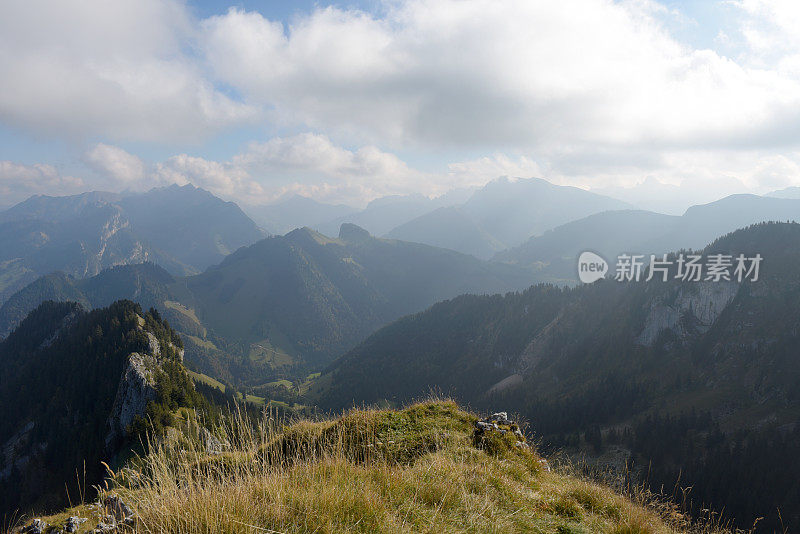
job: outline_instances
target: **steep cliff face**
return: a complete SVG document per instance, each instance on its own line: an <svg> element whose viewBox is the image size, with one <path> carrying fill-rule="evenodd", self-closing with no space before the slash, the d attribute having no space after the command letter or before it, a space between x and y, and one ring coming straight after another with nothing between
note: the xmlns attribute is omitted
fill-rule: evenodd
<svg viewBox="0 0 800 534"><path fill-rule="evenodd" d="M117 442L129 436L131 426L136 418L145 416L148 403L156 399L158 395L156 377L162 370L164 359L161 343L155 335L150 332L144 331L148 339L148 352L133 352L127 358L127 365L120 379L112 408L108 420L109 431L105 440L107 447L111 447ZM169 354L176 354L181 362L183 357L183 350L168 342L172 350ZM144 320L139 316L139 329L143 330Z"/></svg>
<svg viewBox="0 0 800 534"><path fill-rule="evenodd" d="M690 285L682 285L668 295L654 298L646 309L647 316L644 327L637 338L638 343L645 346L652 346L660 334L670 330L678 339L685 340L689 335L707 332L726 307L732 302L739 289L739 284L734 281L722 281L720 282L701 282Z"/></svg>
<svg viewBox="0 0 800 534"><path fill-rule="evenodd" d="M114 403L108 421L110 429L105 441L108 446L115 441L125 436L129 427L133 422L135 417L144 415L147 403L156 397L155 369L158 365L156 358L149 354L132 353L128 358L128 364L120 379Z"/></svg>

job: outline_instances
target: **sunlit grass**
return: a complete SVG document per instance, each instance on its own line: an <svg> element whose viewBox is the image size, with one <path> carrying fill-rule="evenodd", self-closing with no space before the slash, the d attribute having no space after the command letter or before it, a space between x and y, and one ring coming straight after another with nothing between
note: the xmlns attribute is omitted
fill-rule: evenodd
<svg viewBox="0 0 800 534"><path fill-rule="evenodd" d="M218 436L233 445L228 452L209 456L201 446L183 441L180 447L156 444L134 471L116 474L108 492L119 493L139 517L133 531L151 533L315 532L320 533L361 532L581 532L660 533L688 531L689 525L681 520L665 521L665 514L622 496L601 485L559 472L549 472L535 451L509 445L510 441L499 440L489 448L476 448L471 438L474 417L449 401L431 401L412 405L400 410L353 410L338 419L325 421L297 421L288 425L266 417L256 429L242 419L231 420Z"/></svg>

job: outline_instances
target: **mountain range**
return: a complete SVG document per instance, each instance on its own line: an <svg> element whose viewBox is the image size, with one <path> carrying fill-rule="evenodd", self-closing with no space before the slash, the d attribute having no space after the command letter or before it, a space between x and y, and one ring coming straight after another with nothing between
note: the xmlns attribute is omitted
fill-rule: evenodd
<svg viewBox="0 0 800 534"><path fill-rule="evenodd" d="M146 426L144 419L113 423L121 377L135 352L156 362L150 392L158 402L137 407L158 430L218 395L293 409L340 410L359 403L402 404L438 390L483 411L510 405L527 419L545 451L559 451L613 468L654 490L690 483L695 496L689 512L707 505L731 511L743 529L761 516L763 531L800 523L800 473L791 459L800 453L797 347L800 326L800 225L760 221L799 219L800 199L734 195L675 216L634 209L614 199L537 180L502 180L446 198L392 197L376 200L360 212L295 196L255 214L263 226L286 229L307 219L321 229L337 219L335 238L307 226L269 237L239 208L193 186L163 188L137 194L88 193L71 197L34 197L0 214L0 241L5 247L0 270L0 377L0 399L5 407L22 398L25 408L0 421L0 476L21 491L0 492L3 507L50 506L79 458L118 460L122 444ZM576 287L576 256L589 249L611 260L619 253L677 253L686 249L702 250L704 254L759 254L765 259L758 281L620 283L610 279ZM364 220L386 236L342 220ZM59 442L79 431L93 438ZM770 507L780 504L780 519Z"/></svg>
<svg viewBox="0 0 800 534"><path fill-rule="evenodd" d="M117 267L83 280L63 274L52 274L39 279L10 297L0 309L0 335L9 333L23 317L45 299L76 301L92 309L125 297L159 309L186 338L187 360L199 370L229 380L257 384L322 366L369 335L375 329L403 315L424 309L433 303L465 293L498 293L524 288L534 282L533 272L523 267L485 262L464 254L420 244L376 238L355 225L343 224L338 237L330 238L305 227L281 236L269 237L229 255L220 263L195 276L175 277L154 264Z"/></svg>
<svg viewBox="0 0 800 534"><path fill-rule="evenodd" d="M154 189L145 193L123 195L97 192L65 197L35 196L0 213L0 302L41 275L58 270L77 277L94 276L107 267L153 260L175 275L198 273L242 246L253 243L266 235L233 203L223 201L204 190L189 185Z"/></svg>
<svg viewBox="0 0 800 534"><path fill-rule="evenodd" d="M608 211L570 222L530 239L521 245L498 253L493 260L532 267L539 269L540 279L563 283L577 282L577 256L584 251L592 251L599 254L612 264L620 253L635 254L662 254L683 249L700 250L717 237L755 223L771 221L800 221L800 199L771 198L752 195L732 195L708 204L692 206L681 216L672 216L639 210Z"/></svg>
<svg viewBox="0 0 800 534"><path fill-rule="evenodd" d="M387 237L425 243L475 255L488 260L498 251L520 244L529 238L573 220L604 211L625 209L633 206L617 200L573 187L555 185L540 179L522 179L512 180L502 178L493 181L473 193L465 203L432 211L398 226L388 232Z"/></svg>

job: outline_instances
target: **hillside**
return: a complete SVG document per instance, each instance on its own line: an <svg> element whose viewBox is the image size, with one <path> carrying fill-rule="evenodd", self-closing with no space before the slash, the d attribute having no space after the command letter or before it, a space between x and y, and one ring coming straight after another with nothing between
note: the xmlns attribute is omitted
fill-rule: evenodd
<svg viewBox="0 0 800 534"><path fill-rule="evenodd" d="M465 255L424 245L376 238L354 225L343 225L338 238L330 238L306 228L296 230L284 236L269 238L235 253L201 275L187 278L174 284L176 300L192 309L202 323L220 337L279 352L315 365L326 364L380 326L405 314L420 310L439 300L467 292L491 293L523 288L531 283L531 273L524 269L487 263Z"/></svg>
<svg viewBox="0 0 800 534"><path fill-rule="evenodd" d="M156 188L142 194L126 195L119 201L136 234L162 254L172 257L187 266L187 273L198 272L221 261L224 257L241 247L251 244L264 237L264 233L245 214L234 202L226 202L207 191L189 184L182 186L173 185L168 187ZM185 274L179 271L172 274Z"/></svg>
<svg viewBox="0 0 800 534"><path fill-rule="evenodd" d="M472 195L462 207L481 228L508 247L517 245L532 236L573 220L595 213L611 210L630 209L630 205L618 200L570 186L559 186L541 179L522 179L512 180L502 178L490 182Z"/></svg>
<svg viewBox="0 0 800 534"><path fill-rule="evenodd" d="M35 196L0 213L0 303L17 291L40 276L59 271L77 277L92 276L111 266L154 261L175 275L196 273L221 260L226 255L244 245L250 244L265 236L234 203L225 202L206 191L188 185L154 189L146 193L123 195L96 192L64 197Z"/></svg>
<svg viewBox="0 0 800 534"><path fill-rule="evenodd" d="M564 283L577 281L576 265L578 254L587 250L599 253L610 263L614 263L617 253L661 254L684 249L700 250L719 236L756 223L772 221L800 221L800 200L794 199L761 197L754 195L732 195L715 202L691 207L680 217L638 210L608 211L570 222L541 235L533 237L517 247L500 252L493 258L498 261L535 267L540 271L541 279Z"/></svg>
<svg viewBox="0 0 800 534"><path fill-rule="evenodd" d="M483 259L489 259L499 251L504 249L505 245L486 232L460 207L443 207L435 210L397 227L387 233L386 237L408 241L423 243L438 247L451 249Z"/></svg>
<svg viewBox="0 0 800 534"><path fill-rule="evenodd" d="M418 403L397 411L355 410L334 421L300 422L279 429L263 423L256 431L240 428L226 433L223 441L239 445L213 457L197 446L177 455L164 448L146 457L133 476L119 472L99 501L108 512L126 520L126 531L137 532L501 532L545 532L674 533L694 530L678 514L670 513L663 518L652 508L638 504L602 486L548 468L536 452L525 445L515 446L519 438L510 432L487 430L478 438L472 435L477 416L463 411L450 401ZM80 532L89 532L100 522L103 506L81 505L57 515L38 518L39 526L64 527L71 515ZM129 514L120 513L120 500L130 507ZM132 488L126 480L139 480Z"/></svg>
<svg viewBox="0 0 800 534"><path fill-rule="evenodd" d="M42 302L49 300L60 302L72 301L80 304L87 309L104 307L121 298L133 299L146 308L159 307L168 296L168 286L175 282L175 278L162 268L152 263L117 266L103 271L97 275L89 278L75 278L59 272L54 273L41 277L13 295L0 307L0 339L7 337L16 326L33 310Z"/></svg>
<svg viewBox="0 0 800 534"><path fill-rule="evenodd" d="M612 264L619 253L652 253L650 246L655 239L669 233L676 224L679 217L638 210L622 210L598 213L560 226L528 240L520 246L497 253L493 259L496 261L535 267L540 273L543 279L555 282L575 282L577 278L576 266L578 256L583 252L588 250L599 254Z"/></svg>
<svg viewBox="0 0 800 534"><path fill-rule="evenodd" d="M402 319L382 329L333 364L318 382L313 396L323 407L335 408L363 402L403 402L436 388L476 407L513 403L531 422L533 430L547 446L605 458L608 464L652 465L647 476L654 488L673 488L680 476L681 486L692 485L696 511L707 504L725 510L747 528L760 516L764 531L781 526L774 507L779 503L783 525L800 525L798 473L792 459L797 453L799 399L795 385L800 379L796 350L800 328L800 224L762 224L730 234L709 246L705 253L762 254L761 278L756 282L660 282L620 283L610 280L572 289L541 285L519 293L503 296L463 296Z"/></svg>
<svg viewBox="0 0 800 534"><path fill-rule="evenodd" d="M0 336L14 327L18 321L43 300L72 300L90 307L104 306L118 298L137 300L147 307L155 306L185 338L188 363L196 370L228 381L257 386L279 379L304 377L328 364L333 358L351 348L377 328L401 316L423 309L437 301L464 293L494 293L520 289L533 283L532 272L524 268L488 263L464 254L420 244L375 238L354 225L343 225L339 238L330 238L306 228L266 239L228 256L223 262L196 276L175 278L155 265L121 266L82 281L58 274L44 277L15 294L0 309Z"/></svg>
<svg viewBox="0 0 800 534"><path fill-rule="evenodd" d="M182 364L183 352L180 337L154 312L143 313L139 306L129 301L117 302L108 307L88 312L76 303L57 303L50 301L39 305L0 346L0 514L7 517L15 510L52 510L63 506L102 480L104 469L100 462L116 465L130 449L136 447L143 432L150 431L160 434L172 424L179 409L206 406L206 401L197 393Z"/></svg>

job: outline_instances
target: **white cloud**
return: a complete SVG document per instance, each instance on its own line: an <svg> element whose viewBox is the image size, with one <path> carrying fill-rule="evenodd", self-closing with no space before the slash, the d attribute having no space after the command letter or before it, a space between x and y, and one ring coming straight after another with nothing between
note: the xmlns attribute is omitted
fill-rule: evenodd
<svg viewBox="0 0 800 534"><path fill-rule="evenodd" d="M232 100L216 89L204 74L196 59L185 50L192 45L196 28L183 3L177 0L139 0L63 2L40 0L10 0L0 4L0 69L3 79L3 89L0 93L0 122L40 134L59 137L88 137L165 142L198 140L219 129L253 118L255 108Z"/></svg>
<svg viewBox="0 0 800 534"><path fill-rule="evenodd" d="M375 13L321 6L284 24L238 8L204 20L195 20L181 0L91 1L70 5L42 0L12 0L0 6L0 69L4 81L0 97L0 124L68 138L103 140L83 156L100 184L123 188L191 181L229 198L259 202L291 190L329 201L359 203L384 194L419 192L435 196L453 187L470 187L500 176L543 176L553 182L591 188L631 188L643 182L677 185L682 201L740 190L759 191L800 182L800 33L800 6L789 0L733 0L725 4L734 13L733 22L713 31L736 56L691 47L675 38L674 28L696 22L652 0L576 0L566 3L519 0L386 0ZM201 154L180 154L157 163L147 163L113 145L135 141L182 144L252 120L263 121L269 131L312 132L251 143L227 161L213 161Z"/></svg>
<svg viewBox="0 0 800 534"><path fill-rule="evenodd" d="M147 164L138 157L117 146L98 144L88 150L83 159L108 188L141 190L161 185L193 183L223 197L237 200L245 204L262 204L290 192L299 193L328 201L361 204L379 196L414 192L435 195L444 193L457 183L445 176L426 173L410 167L395 155L369 145L350 150L335 144L325 135L306 133L288 137L277 137L261 143L254 142L228 161L216 161L186 154L176 155L154 164Z"/></svg>
<svg viewBox="0 0 800 534"><path fill-rule="evenodd" d="M242 200L250 198L262 198L267 194L258 182L252 178L246 170L231 164L207 160L203 158L181 154L170 158L155 166L154 176L158 182L167 184L172 183L184 184L189 183L205 188L220 196Z"/></svg>
<svg viewBox="0 0 800 534"><path fill-rule="evenodd" d="M322 129L390 143L419 146L480 146L491 150L515 148L535 150L543 155L563 147L613 146L712 147L752 142L768 142L785 133L785 125L800 118L800 82L779 72L747 67L709 50L693 50L673 40L655 16L663 10L657 3L642 1L577 0L570 3L479 0L412 0L390 5L385 19L329 7L300 18L288 29L255 13L235 9L203 22L205 55L217 76L245 92L249 98L275 106L276 116L287 121L301 121Z"/></svg>
<svg viewBox="0 0 800 534"><path fill-rule="evenodd" d="M85 184L80 178L62 175L54 166L45 164L27 165L10 161L0 161L0 198L2 202L1 207L8 207L29 197L37 194L56 195L73 194L81 191Z"/></svg>
<svg viewBox="0 0 800 534"><path fill-rule="evenodd" d="M396 156L371 146L350 150L334 144L327 136L307 133L289 137L278 137L262 143L251 142L246 149L227 162L218 162L185 155L176 156L156 165L155 171L158 181L183 183L189 181L229 198L235 198L246 204L265 203L287 193L299 193L325 201L358 204L382 195L409 193L413 191L439 195L448 189L430 175L410 167Z"/></svg>
<svg viewBox="0 0 800 534"><path fill-rule="evenodd" d="M146 178L146 165L139 157L135 156L116 146L99 143L87 152L84 159L89 166L104 177L108 178L111 182L126 186L134 186Z"/></svg>
<svg viewBox="0 0 800 534"><path fill-rule="evenodd" d="M452 163L448 165L449 173L452 182L452 187L466 187L481 186L498 177L505 176L512 178L526 178L543 176L542 170L536 162L526 156L513 157L500 153L470 161Z"/></svg>
<svg viewBox="0 0 800 534"><path fill-rule="evenodd" d="M245 152L232 159L235 166L249 170L252 175L261 177L265 183L282 187L290 186L289 191L311 194L331 201L357 203L387 194L407 193L413 191L428 193L443 193L443 186L427 174L412 168L393 154L385 152L373 146L364 146L352 151L336 145L328 137L318 134L307 133L285 138L275 138L263 143L251 143Z"/></svg>

